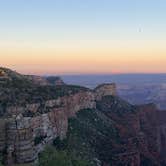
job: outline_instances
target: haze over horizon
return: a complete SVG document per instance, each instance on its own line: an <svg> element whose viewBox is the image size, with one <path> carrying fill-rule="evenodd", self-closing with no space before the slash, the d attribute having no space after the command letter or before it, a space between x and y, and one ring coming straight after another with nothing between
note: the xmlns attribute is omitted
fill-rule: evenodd
<svg viewBox="0 0 166 166"><path fill-rule="evenodd" d="M62 1L54 0L34 0L19 0L11 1L13 0L0 1L0 65L17 71L26 74L36 74L40 75L49 74L61 75L70 74L106 74L129 73L166 73L166 49L165 45L166 41L166 10L166 1L162 0L124 0L126 1L118 0L90 0L92 1L84 0L60 0Z"/></svg>

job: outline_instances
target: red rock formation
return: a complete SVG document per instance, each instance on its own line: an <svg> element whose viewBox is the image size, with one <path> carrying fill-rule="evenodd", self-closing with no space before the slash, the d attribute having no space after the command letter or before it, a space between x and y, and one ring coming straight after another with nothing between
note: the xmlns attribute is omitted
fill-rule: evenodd
<svg viewBox="0 0 166 166"><path fill-rule="evenodd" d="M154 104L149 104L147 105L139 106L139 112L140 124L141 132L143 133L142 140L139 145L140 145L141 156L142 154L143 158L145 158L150 160L154 162L152 163L156 163L156 165L160 165L161 161L162 161L160 147L160 139L161 131L161 126L160 122L159 117L160 112ZM141 138L139 139L141 140ZM166 139L165 140L166 142Z"/></svg>

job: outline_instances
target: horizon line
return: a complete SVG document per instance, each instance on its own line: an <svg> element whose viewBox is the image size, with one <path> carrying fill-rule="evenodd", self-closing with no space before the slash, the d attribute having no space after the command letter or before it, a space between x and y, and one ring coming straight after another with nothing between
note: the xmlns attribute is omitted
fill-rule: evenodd
<svg viewBox="0 0 166 166"><path fill-rule="evenodd" d="M97 75L95 76L100 75L100 76L109 75L165 75L166 73L166 72L107 72L109 73L105 72L93 72L95 73L91 72L77 72L79 73L75 72L58 72L60 73L53 72L49 73L51 72L46 73L42 72L37 72L33 71L35 72L30 71L24 72L26 71L20 71L20 70L8 67L6 67L0 66L0 68L4 68L9 69L18 73L25 75L30 75L45 76L88 76L95 75L93 76Z"/></svg>
<svg viewBox="0 0 166 166"><path fill-rule="evenodd" d="M72 73L68 74L64 73L63 74L61 73L57 74L59 73L55 74L57 73L53 74L35 74L33 75L48 76L97 76L101 75L99 76L114 75L166 75L166 72L157 73L153 72L155 73L143 73L140 72L136 73Z"/></svg>

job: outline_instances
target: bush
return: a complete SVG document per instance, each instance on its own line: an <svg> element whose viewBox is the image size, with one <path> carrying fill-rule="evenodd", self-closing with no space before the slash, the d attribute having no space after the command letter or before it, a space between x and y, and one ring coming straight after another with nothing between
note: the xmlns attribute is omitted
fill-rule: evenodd
<svg viewBox="0 0 166 166"><path fill-rule="evenodd" d="M0 153L0 166L3 166L2 161L2 157Z"/></svg>
<svg viewBox="0 0 166 166"><path fill-rule="evenodd" d="M34 142L35 145L37 145L41 143L46 137L47 136L37 136L39 137L35 137Z"/></svg>
<svg viewBox="0 0 166 166"><path fill-rule="evenodd" d="M80 158L76 158L72 153L68 153L67 151L57 151L54 147L50 146L48 146L39 156L39 166L90 166L87 161L81 160Z"/></svg>
<svg viewBox="0 0 166 166"><path fill-rule="evenodd" d="M58 150L65 150L67 147L67 139L61 140L58 136L53 142L53 144L56 148Z"/></svg>

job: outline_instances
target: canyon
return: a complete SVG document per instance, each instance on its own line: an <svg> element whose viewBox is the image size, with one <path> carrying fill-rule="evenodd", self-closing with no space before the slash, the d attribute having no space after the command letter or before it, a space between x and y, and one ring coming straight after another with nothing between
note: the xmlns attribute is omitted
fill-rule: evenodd
<svg viewBox="0 0 166 166"><path fill-rule="evenodd" d="M165 160L166 154L166 112L158 110L155 104L137 105L132 105L119 97L115 83L100 84L94 90L83 87L66 84L59 78L50 82L46 79L35 76L25 76L17 73L5 68L1 68L0 77L0 151L2 155L2 160L5 165L9 165L36 162L39 154L43 151L47 145L52 145L58 137L62 142L67 139L69 149L76 151L78 155L85 158L95 166L128 165L134 166L149 165L164 166L166 162ZM80 149L86 149L81 151Z"/></svg>
<svg viewBox="0 0 166 166"><path fill-rule="evenodd" d="M139 105L151 103L155 103L159 109L164 110L166 110L166 74L113 74L111 75L71 75L73 76L68 75L62 76L63 80L67 83L70 84L74 84L83 86L88 87L93 89L98 85L102 83L116 82L116 83L118 94L122 98L130 103L135 105Z"/></svg>

